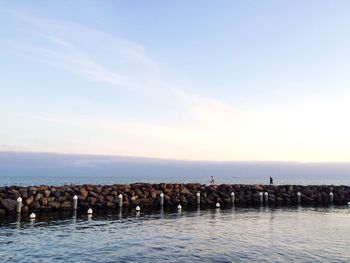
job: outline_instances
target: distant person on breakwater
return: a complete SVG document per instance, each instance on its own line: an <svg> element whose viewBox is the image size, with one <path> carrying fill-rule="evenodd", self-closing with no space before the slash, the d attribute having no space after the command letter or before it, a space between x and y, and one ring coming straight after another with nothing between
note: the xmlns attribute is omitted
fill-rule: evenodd
<svg viewBox="0 0 350 263"><path fill-rule="evenodd" d="M270 175L270 185L273 185L273 179Z"/></svg>
<svg viewBox="0 0 350 263"><path fill-rule="evenodd" d="M211 185L215 185L215 180L214 176L211 176L210 183Z"/></svg>

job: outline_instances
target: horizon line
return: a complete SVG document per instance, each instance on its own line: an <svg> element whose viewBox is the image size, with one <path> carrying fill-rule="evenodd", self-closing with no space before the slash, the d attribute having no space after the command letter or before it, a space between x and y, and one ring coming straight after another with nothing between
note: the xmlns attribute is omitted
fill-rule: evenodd
<svg viewBox="0 0 350 263"><path fill-rule="evenodd" d="M137 159L141 160L150 161L164 161L175 162L198 163L220 163L224 164L235 163L264 163L297 164L350 164L350 162L342 161L328 161L326 162L322 161L318 162L314 161L314 162L295 161L273 160L222 160L223 161L217 160L196 160L186 159L168 158L152 156L140 156L124 155L120 155L92 153L65 152L40 151L26 150L0 150L0 154L25 154L42 155L47 154L45 155L68 156L76 156L95 157L118 158L124 158L137 160Z"/></svg>

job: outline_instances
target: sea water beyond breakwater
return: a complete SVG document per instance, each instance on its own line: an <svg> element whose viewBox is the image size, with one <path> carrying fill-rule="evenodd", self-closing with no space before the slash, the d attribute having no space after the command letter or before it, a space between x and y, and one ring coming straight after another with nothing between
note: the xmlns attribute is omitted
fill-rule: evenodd
<svg viewBox="0 0 350 263"><path fill-rule="evenodd" d="M219 205L255 206L259 205L280 206L301 205L316 206L333 204L338 205L346 205L350 200L350 186L310 185L306 186L298 185L245 185L237 184L205 185L193 183L183 184L173 184L164 183L158 184L137 183L125 185L78 185L50 186L46 185L25 187L13 186L0 187L0 215L4 215L18 212L18 198L22 199L20 210L23 214L40 211L44 212L68 210L74 209L74 195L77 199L77 210L86 210L90 208L100 210L117 208L121 206L126 207L154 207L162 205L166 207L186 206L191 207L201 205L211 207Z"/></svg>

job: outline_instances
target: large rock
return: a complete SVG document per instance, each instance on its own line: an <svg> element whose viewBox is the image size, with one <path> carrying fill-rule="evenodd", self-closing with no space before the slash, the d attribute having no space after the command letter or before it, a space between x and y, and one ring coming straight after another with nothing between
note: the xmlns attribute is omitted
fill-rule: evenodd
<svg viewBox="0 0 350 263"><path fill-rule="evenodd" d="M43 196L41 193L37 193L39 194L36 194L35 199L35 201L39 201Z"/></svg>
<svg viewBox="0 0 350 263"><path fill-rule="evenodd" d="M258 192L260 192L264 191L264 188L260 185L254 185L254 190Z"/></svg>
<svg viewBox="0 0 350 263"><path fill-rule="evenodd" d="M41 205L46 206L48 203L48 199L46 197L42 197L42 199L41 197L39 201Z"/></svg>
<svg viewBox="0 0 350 263"><path fill-rule="evenodd" d="M79 190L84 199L86 199L88 196L89 192L84 188L80 188L80 190Z"/></svg>
<svg viewBox="0 0 350 263"><path fill-rule="evenodd" d="M110 196L106 196L106 200L110 202L113 202L114 198L115 197L108 195Z"/></svg>
<svg viewBox="0 0 350 263"><path fill-rule="evenodd" d="M49 190L45 190L44 193L45 197L49 197L51 193L51 191Z"/></svg>
<svg viewBox="0 0 350 263"><path fill-rule="evenodd" d="M21 196L20 192L19 191L15 189L11 189L9 192L11 197L16 200L17 198Z"/></svg>
<svg viewBox="0 0 350 263"><path fill-rule="evenodd" d="M28 196L28 192L27 188L21 188L19 191L22 197L23 198L27 198Z"/></svg>
<svg viewBox="0 0 350 263"><path fill-rule="evenodd" d="M100 195L99 194L95 192L91 191L89 192L89 196L96 198Z"/></svg>
<svg viewBox="0 0 350 263"><path fill-rule="evenodd" d="M151 197L152 199L156 199L157 197L157 193L155 192L151 192Z"/></svg>
<svg viewBox="0 0 350 263"><path fill-rule="evenodd" d="M51 202L49 202L48 205L52 207L54 209L59 209L61 205L59 202L55 201Z"/></svg>
<svg viewBox="0 0 350 263"><path fill-rule="evenodd" d="M8 199L2 199L0 202L3 207L9 211L14 211L16 208L16 204L17 202L15 200L7 198Z"/></svg>
<svg viewBox="0 0 350 263"><path fill-rule="evenodd" d="M64 209L68 209L72 208L72 202L70 201L65 201L61 204L61 208Z"/></svg>
<svg viewBox="0 0 350 263"><path fill-rule="evenodd" d="M24 204L28 206L33 202L34 198L35 197L32 196L28 197L26 200L25 198Z"/></svg>
<svg viewBox="0 0 350 263"><path fill-rule="evenodd" d="M190 194L191 193L189 189L185 187L180 191L182 194Z"/></svg>

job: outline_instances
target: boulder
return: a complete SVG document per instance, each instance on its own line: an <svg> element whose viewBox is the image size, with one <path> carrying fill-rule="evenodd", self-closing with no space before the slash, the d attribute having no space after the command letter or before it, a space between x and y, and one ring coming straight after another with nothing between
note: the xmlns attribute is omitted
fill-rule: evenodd
<svg viewBox="0 0 350 263"><path fill-rule="evenodd" d="M39 193L37 195L36 193L35 200L35 201L39 201L43 196L43 194Z"/></svg>
<svg viewBox="0 0 350 263"><path fill-rule="evenodd" d="M41 197L39 201L42 206L46 206L48 203L48 199L46 197L42 197L42 199Z"/></svg>
<svg viewBox="0 0 350 263"><path fill-rule="evenodd" d="M63 209L68 209L72 208L72 202L70 201L64 201L61 205L60 207Z"/></svg>
<svg viewBox="0 0 350 263"><path fill-rule="evenodd" d="M95 192L91 191L87 194L90 196L96 198L100 195L99 194Z"/></svg>
<svg viewBox="0 0 350 263"><path fill-rule="evenodd" d="M254 190L258 192L263 192L264 190L265 189L261 186L263 185L254 185Z"/></svg>
<svg viewBox="0 0 350 263"><path fill-rule="evenodd" d="M26 200L25 198L24 204L28 206L33 202L34 198L35 197L32 196L28 197Z"/></svg>
<svg viewBox="0 0 350 263"><path fill-rule="evenodd" d="M30 209L32 210L36 210L40 208L40 203L39 202L34 200L29 206Z"/></svg>
<svg viewBox="0 0 350 263"><path fill-rule="evenodd" d="M19 191L22 197L23 198L27 198L28 197L28 193L27 188L21 188Z"/></svg>
<svg viewBox="0 0 350 263"><path fill-rule="evenodd" d="M51 193L51 191L49 190L45 190L44 193L45 197L49 197Z"/></svg>
<svg viewBox="0 0 350 263"><path fill-rule="evenodd" d="M185 187L181 189L180 193L183 194L190 194L191 193L189 189Z"/></svg>
<svg viewBox="0 0 350 263"><path fill-rule="evenodd" d="M53 208L54 209L59 209L61 205L60 203L56 201L51 201L53 202L49 202L48 205L49 206Z"/></svg>
<svg viewBox="0 0 350 263"><path fill-rule="evenodd" d="M113 202L109 201L108 201L106 205L108 208L112 208L116 206L115 205Z"/></svg>
<svg viewBox="0 0 350 263"><path fill-rule="evenodd" d="M16 204L17 202L15 200L7 198L8 199L2 199L0 202L2 206L3 207L7 210L10 211L14 211L16 208Z"/></svg>
<svg viewBox="0 0 350 263"><path fill-rule="evenodd" d="M89 192L84 188L80 188L79 190L84 199L86 199L88 196Z"/></svg>
<svg viewBox="0 0 350 263"><path fill-rule="evenodd" d="M114 198L113 196L108 195L107 197L106 195L106 200L110 202L113 202Z"/></svg>
<svg viewBox="0 0 350 263"><path fill-rule="evenodd" d="M93 206L96 204L97 200L97 198L93 197L88 197L86 200L87 202Z"/></svg>
<svg viewBox="0 0 350 263"><path fill-rule="evenodd" d="M151 197L152 199L156 199L157 197L157 193L155 192L151 192Z"/></svg>

